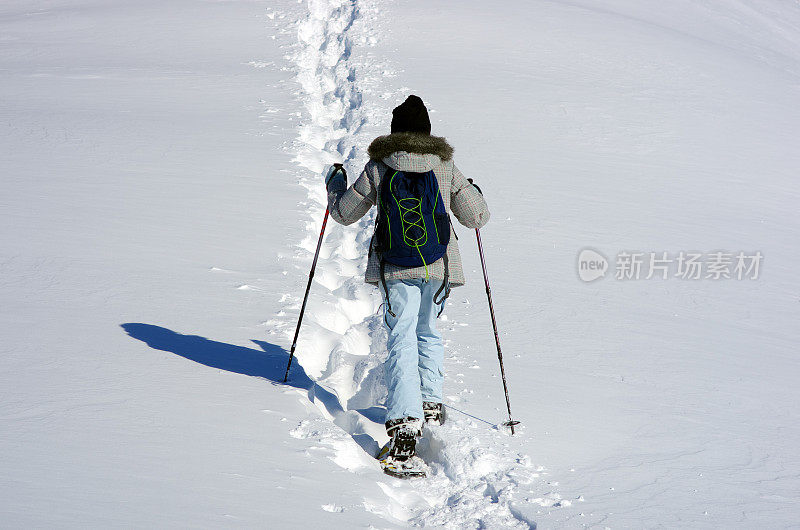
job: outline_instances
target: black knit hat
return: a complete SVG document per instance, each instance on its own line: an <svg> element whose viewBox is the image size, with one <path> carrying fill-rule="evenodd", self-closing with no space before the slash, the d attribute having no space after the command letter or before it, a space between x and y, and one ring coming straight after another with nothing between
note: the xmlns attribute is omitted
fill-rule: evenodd
<svg viewBox="0 0 800 530"><path fill-rule="evenodd" d="M415 95L410 95L404 102L393 110L393 117L391 123L391 133L408 132L412 132L430 134L431 130L431 123L429 118L427 109L421 99Z"/></svg>

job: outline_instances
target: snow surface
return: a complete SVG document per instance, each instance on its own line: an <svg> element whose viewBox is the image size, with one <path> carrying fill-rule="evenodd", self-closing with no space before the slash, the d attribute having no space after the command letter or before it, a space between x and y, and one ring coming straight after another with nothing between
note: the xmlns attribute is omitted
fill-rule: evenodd
<svg viewBox="0 0 800 530"><path fill-rule="evenodd" d="M405 0L191 1L33 0L0 4L0 294L0 527L146 527L393 528L411 525L459 528L796 528L800 517L800 394L797 350L800 297L796 168L800 167L800 6L792 1L643 2L583 0L503 3ZM428 430L420 451L433 470L427 480L401 481L383 475L372 455L384 443L381 363L384 357L379 292L361 282L372 216L348 228L329 223L288 385L282 378L325 206L319 173L326 163L343 160L353 179L365 162L369 140L388 131L390 110L412 92L422 96L431 110L434 133L449 137L460 169L482 186L494 216L482 233L515 417L523 421L513 438L503 427L504 401L476 246L470 230L459 230L468 284L454 291L444 316L447 425ZM760 251L765 257L758 280L578 280L575 259L588 246L613 259L619 251Z"/></svg>

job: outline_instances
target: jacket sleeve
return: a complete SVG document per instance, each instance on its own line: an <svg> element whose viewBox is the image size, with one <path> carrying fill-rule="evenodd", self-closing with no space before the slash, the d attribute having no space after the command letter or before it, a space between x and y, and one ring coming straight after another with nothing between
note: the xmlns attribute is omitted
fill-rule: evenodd
<svg viewBox="0 0 800 530"><path fill-rule="evenodd" d="M374 179L371 174L375 171L374 163L369 162L355 182L348 189L342 180L332 181L328 193L328 207L331 215L339 224L349 225L357 221L366 214L376 201L377 193Z"/></svg>
<svg viewBox="0 0 800 530"><path fill-rule="evenodd" d="M461 224L469 228L481 228L488 222L490 215L487 204L482 194L466 178L458 169L454 164L453 167L453 179L451 187L450 206L453 213Z"/></svg>

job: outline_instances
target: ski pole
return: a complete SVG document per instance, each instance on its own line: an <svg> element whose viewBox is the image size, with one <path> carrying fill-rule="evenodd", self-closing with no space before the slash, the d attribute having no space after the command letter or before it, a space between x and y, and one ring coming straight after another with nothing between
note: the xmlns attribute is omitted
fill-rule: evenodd
<svg viewBox="0 0 800 530"><path fill-rule="evenodd" d="M504 368L502 354L493 306L490 287L483 251L480 233L480 229L476 229L477 242L481 261L486 290L490 311L496 344L501 374L504 390L508 413L508 421L502 425L510 427L512 435L515 434L514 426L519 424L519 421L512 420L510 402Z"/></svg>
<svg viewBox="0 0 800 530"><path fill-rule="evenodd" d="M316 266L329 214L329 210L326 208L320 234L310 272L308 282L300 312L296 329L292 345L284 379L284 383L287 382L289 372L292 362L302 321Z"/></svg>
<svg viewBox="0 0 800 530"><path fill-rule="evenodd" d="M326 208L320 234L310 272L307 286L301 308L297 326L290 352L290 357L288 362L284 379L284 383L287 382L289 372L292 362L303 317L315 270L329 214L329 210ZM343 173L346 180L346 172L342 164L338 163L332 165L335 169L332 175L339 171Z"/></svg>

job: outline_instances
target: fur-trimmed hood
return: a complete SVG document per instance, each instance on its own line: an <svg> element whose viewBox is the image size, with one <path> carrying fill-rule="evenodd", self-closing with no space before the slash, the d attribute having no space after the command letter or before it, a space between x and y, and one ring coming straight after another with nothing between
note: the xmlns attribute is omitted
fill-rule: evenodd
<svg viewBox="0 0 800 530"><path fill-rule="evenodd" d="M377 137L371 143L368 149L368 154L372 160L382 161L397 152L403 152L424 155L436 155L444 162L452 159L454 150L449 144L445 138L418 133L402 132Z"/></svg>

